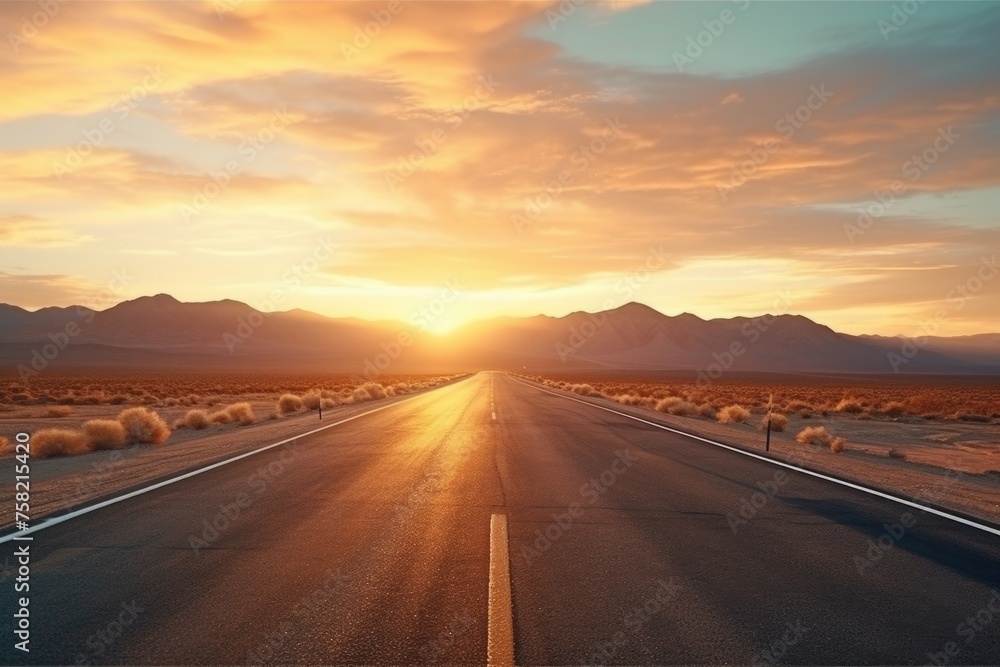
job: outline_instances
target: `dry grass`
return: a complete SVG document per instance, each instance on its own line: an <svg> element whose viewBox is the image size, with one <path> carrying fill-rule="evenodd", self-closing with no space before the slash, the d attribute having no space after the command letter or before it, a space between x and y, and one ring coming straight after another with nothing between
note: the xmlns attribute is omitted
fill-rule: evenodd
<svg viewBox="0 0 1000 667"><path fill-rule="evenodd" d="M229 413L224 409L216 411L209 414L208 418L211 423L223 425L231 423L233 420Z"/></svg>
<svg viewBox="0 0 1000 667"><path fill-rule="evenodd" d="M772 413L770 416L771 427L772 431L783 432L787 426L789 421L788 417L786 415L779 413ZM766 430L768 422L768 415L766 414L762 416L761 424L761 428Z"/></svg>
<svg viewBox="0 0 1000 667"><path fill-rule="evenodd" d="M176 427L181 428L188 428L194 430L201 430L207 428L210 424L209 414L205 410L199 409L195 409L187 412L184 417L177 422Z"/></svg>
<svg viewBox="0 0 1000 667"><path fill-rule="evenodd" d="M34 458L46 458L64 455L72 456L91 452L89 441L85 433L79 430L60 428L40 429L32 435L31 444L31 453Z"/></svg>
<svg viewBox="0 0 1000 667"><path fill-rule="evenodd" d="M864 410L864 406L855 398L849 398L845 397L839 402L835 408L836 411L845 413L856 414L860 413Z"/></svg>
<svg viewBox="0 0 1000 667"><path fill-rule="evenodd" d="M60 418L67 417L73 414L75 412L72 408L65 406L56 406L48 408L44 411L43 416L49 418Z"/></svg>
<svg viewBox="0 0 1000 667"><path fill-rule="evenodd" d="M304 404L301 398L295 394L287 393L281 396L278 401L277 409L280 414L285 415L293 413L303 409Z"/></svg>
<svg viewBox="0 0 1000 667"><path fill-rule="evenodd" d="M253 409L250 403L244 402L233 404L228 406L225 410L231 421L244 426L253 424L256 421Z"/></svg>
<svg viewBox="0 0 1000 667"><path fill-rule="evenodd" d="M657 402L655 406L656 411L678 416L696 417L701 414L699 406L693 403L676 396L669 396Z"/></svg>
<svg viewBox="0 0 1000 667"><path fill-rule="evenodd" d="M302 403L307 410L316 410L320 407L322 400L322 394L320 390L313 389L301 396Z"/></svg>
<svg viewBox="0 0 1000 667"><path fill-rule="evenodd" d="M750 416L750 411L740 405L736 404L725 407L718 411L716 419L720 424L739 423L745 423Z"/></svg>
<svg viewBox="0 0 1000 667"><path fill-rule="evenodd" d="M368 393L372 400L380 400L386 398L388 394L385 388L381 384L373 382L368 382L363 384L360 388Z"/></svg>
<svg viewBox="0 0 1000 667"><path fill-rule="evenodd" d="M0 381L0 405L43 406L114 405L141 405L163 407L209 407L244 401L268 400L272 396L288 393L299 395L314 391L320 393L322 398L331 398L330 394L348 395L371 380L357 375L338 375L326 373L284 373L178 372L146 373L126 371L117 372L109 369L96 376L88 373L48 371L26 382L14 381ZM460 375L400 375L382 374L378 379L386 396L408 393L433 387L460 377ZM375 398L380 398L380 391L376 389L368 393ZM320 404L314 399L310 399L313 410Z"/></svg>
<svg viewBox="0 0 1000 667"><path fill-rule="evenodd" d="M169 427L158 414L146 408L137 407L124 410L117 419L124 427L128 442L139 444L162 444L168 439L171 432Z"/></svg>
<svg viewBox="0 0 1000 667"><path fill-rule="evenodd" d="M640 381L623 370L621 374L586 372L559 374L549 377L527 376L549 387L587 396L599 395L625 404L642 405L650 398L655 400L653 407L670 396L697 405L701 416L711 418L711 411L730 405L741 405L751 409L765 409L773 393L775 406L787 415L804 418L837 413L855 415L857 419L892 419L921 418L926 420L988 422L1000 418L1000 393L995 391L995 381L989 378L944 377L933 380L884 376L861 376L797 379L778 377L764 379L730 375L707 386L699 384L685 373L664 373L661 381Z"/></svg>
<svg viewBox="0 0 1000 667"><path fill-rule="evenodd" d="M119 421L107 419L96 419L87 421L83 425L83 431L89 442L91 450L100 450L117 449L123 447L126 442L126 434L124 426Z"/></svg>
<svg viewBox="0 0 1000 667"><path fill-rule="evenodd" d="M841 453L845 448L844 438L832 436L824 426L811 426L803 429L796 435L796 441L801 444L805 444L828 447L833 453Z"/></svg>

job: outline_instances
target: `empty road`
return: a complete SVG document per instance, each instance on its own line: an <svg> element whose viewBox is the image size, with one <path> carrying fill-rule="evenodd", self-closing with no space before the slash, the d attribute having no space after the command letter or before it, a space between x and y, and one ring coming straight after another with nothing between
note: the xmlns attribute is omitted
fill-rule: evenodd
<svg viewBox="0 0 1000 667"><path fill-rule="evenodd" d="M0 661L5 664L502 664L512 659L519 665L638 664L997 664L1000 652L1000 537L926 512L672 433L550 393L505 375L485 372L364 417L39 531L31 542L30 655L14 649L15 636L6 631ZM16 610L12 579L6 580L0 606L8 627ZM6 557L21 543L0 544Z"/></svg>

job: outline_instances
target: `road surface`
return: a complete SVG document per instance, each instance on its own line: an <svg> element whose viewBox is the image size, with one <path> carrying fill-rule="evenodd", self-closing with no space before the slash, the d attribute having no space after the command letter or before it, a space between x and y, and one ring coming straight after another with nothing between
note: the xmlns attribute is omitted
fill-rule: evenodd
<svg viewBox="0 0 1000 667"><path fill-rule="evenodd" d="M31 542L30 655L13 649L15 638L6 631L0 663L15 664L501 664L513 657L519 665L638 664L996 664L1000 656L1000 538L944 518L672 433L550 393L505 375L485 372L378 412L39 531ZM0 602L7 625L17 609L9 578ZM6 542L4 557L18 545Z"/></svg>

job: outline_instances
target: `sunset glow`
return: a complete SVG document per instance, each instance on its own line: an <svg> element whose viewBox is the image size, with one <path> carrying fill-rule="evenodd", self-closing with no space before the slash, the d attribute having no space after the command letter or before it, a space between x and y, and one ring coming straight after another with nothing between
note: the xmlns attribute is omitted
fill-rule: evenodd
<svg viewBox="0 0 1000 667"><path fill-rule="evenodd" d="M0 299L29 309L78 303L108 307L107 286L116 280L113 302L165 291L184 301L234 299L282 310L301 308L330 316L420 322L437 334L480 318L593 311L639 300L667 314L693 312L704 318L794 311L847 333L912 334L944 308L941 336L997 330L1000 179L1000 12L993 2L928 3L901 22L892 3L468 2L214 2L68 2L35 26L38 3L3 2L0 82L7 93L0 114ZM447 292L448 308L428 319L419 313ZM959 309L949 299L957 288L969 292Z"/></svg>

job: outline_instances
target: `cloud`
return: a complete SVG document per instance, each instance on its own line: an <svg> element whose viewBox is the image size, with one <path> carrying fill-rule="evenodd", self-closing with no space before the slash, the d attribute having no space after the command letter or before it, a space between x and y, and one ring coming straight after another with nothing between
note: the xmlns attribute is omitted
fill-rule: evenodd
<svg viewBox="0 0 1000 667"><path fill-rule="evenodd" d="M0 244L11 246L51 247L67 247L76 246L93 239L88 236L79 234L67 228L57 226L49 222L36 218L24 216L9 216L0 216Z"/></svg>
<svg viewBox="0 0 1000 667"><path fill-rule="evenodd" d="M778 70L738 76L695 75L571 58L544 28L551 3L408 3L386 19L386 3L243 3L220 15L210 3L69 3L20 52L0 52L0 84L32 94L13 96L0 118L71 124L102 110L141 83L147 65L163 68L164 80L143 104L148 124L128 122L62 181L52 171L65 152L45 145L0 152L0 210L12 212L0 228L0 240L76 243L139 228L150 238L178 227L178 208L201 194L248 137L264 129L277 108L294 120L195 217L198 228L234 232L213 255L221 264L279 253L259 240L288 229L337 230L342 251L327 271L406 288L460 278L474 291L516 285L526 296L561 290L634 270L652 246L668 246L672 259L659 270L665 280L709 259L766 263L780 273L770 282L825 281L801 307L817 312L877 310L891 303L913 313L933 302L948 267L969 266L981 250L1000 246L998 231L935 218L912 203L919 197L978 192L997 185L1000 172L997 14L986 10L974 21L900 33L887 43L857 43ZM844 232L872 202L882 203L896 183L904 188L860 236ZM31 4L0 11L0 22L15 26ZM598 15L634 9L640 3L620 2L594 8ZM185 280L187 257L176 257L175 280ZM128 239L131 252L154 252ZM985 291L981 303L998 303ZM714 302L727 300L720 286Z"/></svg>

